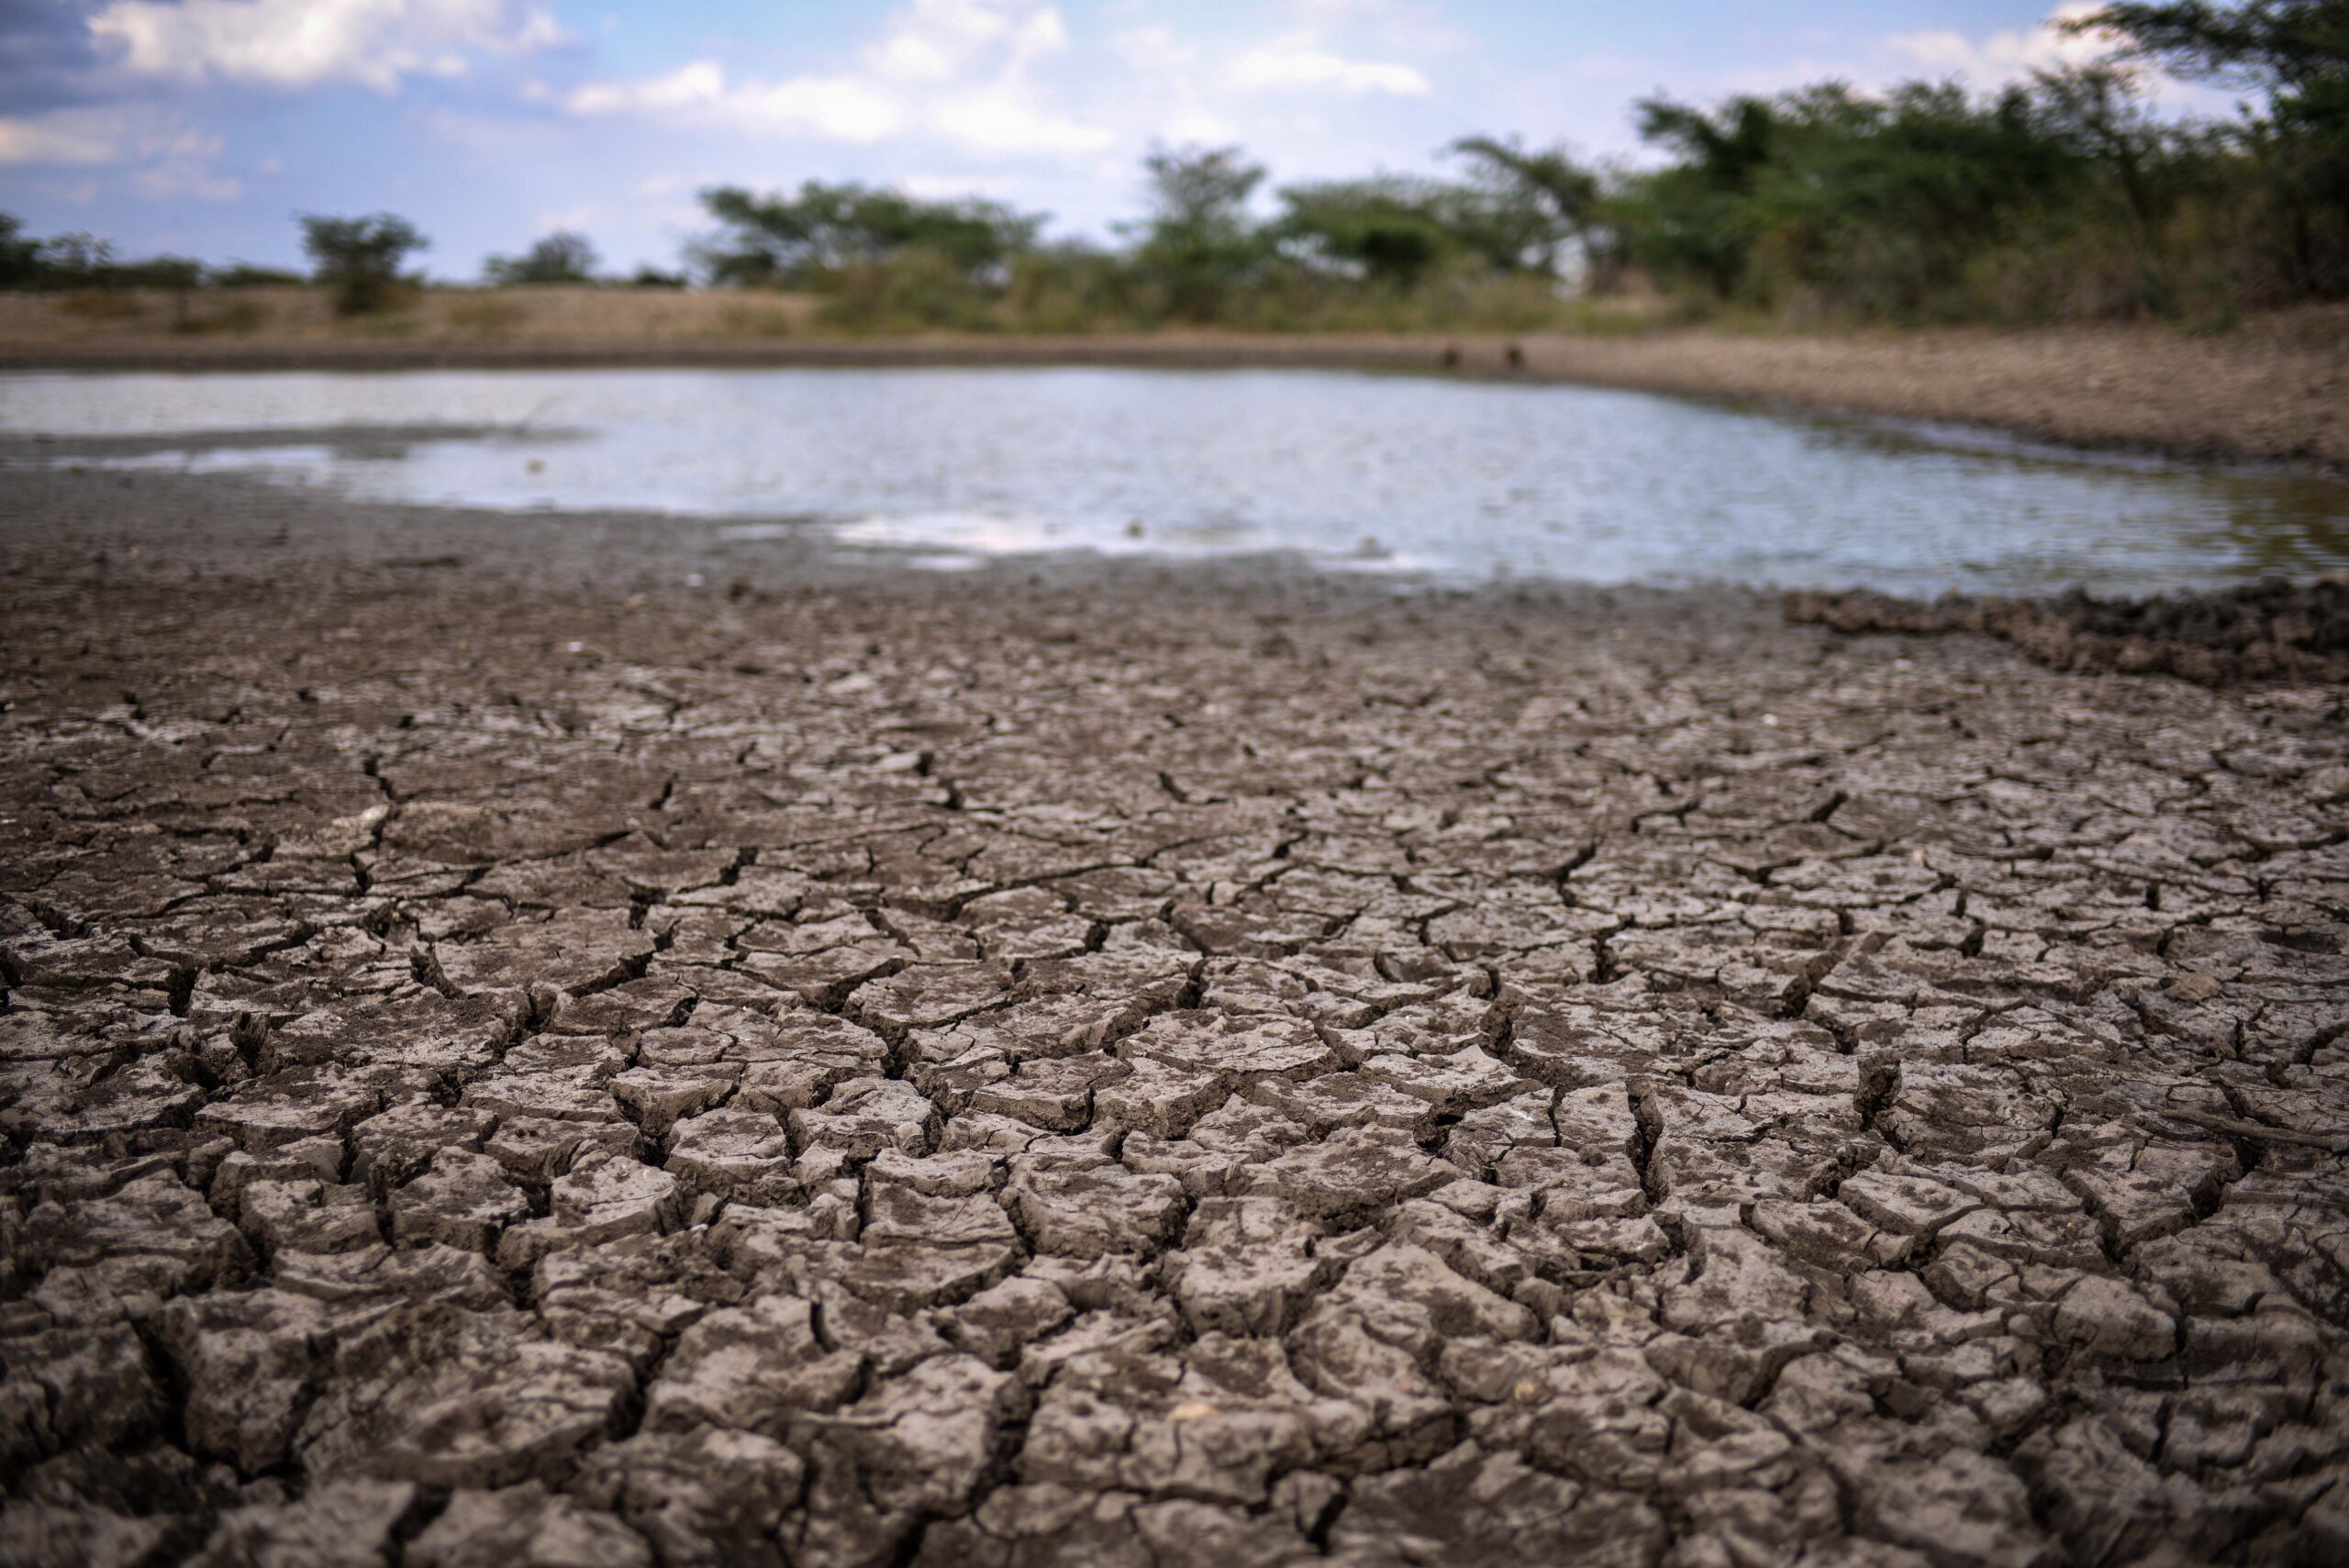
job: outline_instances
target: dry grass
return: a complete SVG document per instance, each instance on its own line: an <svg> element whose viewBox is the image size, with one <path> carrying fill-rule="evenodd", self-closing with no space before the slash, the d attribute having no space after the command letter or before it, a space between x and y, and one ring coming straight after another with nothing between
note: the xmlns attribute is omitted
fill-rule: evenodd
<svg viewBox="0 0 2349 1568"><path fill-rule="evenodd" d="M106 295L106 308L94 311L82 295L0 294L0 352L72 347L136 349L163 336L192 329L307 347L339 342L367 343L390 336L405 341L440 344L497 343L562 345L718 340L744 335L783 336L805 329L814 319L818 302L804 296L766 294L747 306L742 296L683 291L555 286L495 290L435 288L417 292L395 309L358 318L337 318L321 289L292 286L200 293L190 299L187 328L178 327L180 304L171 291L122 291ZM757 323L746 326L745 311L755 311Z"/></svg>

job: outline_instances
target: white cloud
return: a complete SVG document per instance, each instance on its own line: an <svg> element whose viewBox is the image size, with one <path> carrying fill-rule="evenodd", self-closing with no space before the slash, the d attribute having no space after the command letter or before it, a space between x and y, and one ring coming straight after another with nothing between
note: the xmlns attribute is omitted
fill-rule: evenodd
<svg viewBox="0 0 2349 1568"><path fill-rule="evenodd" d="M952 141L977 151L1005 154L1074 154L1105 150L1117 139L1111 131L1042 110L1015 92L985 89L938 104L930 118L936 128Z"/></svg>
<svg viewBox="0 0 2349 1568"><path fill-rule="evenodd" d="M1192 144L1214 145L1236 142L1242 139L1244 132L1234 123L1208 111L1196 110L1178 113L1165 123L1158 139L1174 145Z"/></svg>
<svg viewBox="0 0 2349 1568"><path fill-rule="evenodd" d="M1242 52L1233 62L1230 74L1235 85L1252 91L1330 91L1351 96L1378 94L1404 96L1427 96L1431 84L1420 71L1406 63L1351 60L1324 50L1311 32L1295 32Z"/></svg>
<svg viewBox="0 0 2349 1568"><path fill-rule="evenodd" d="M659 78L586 83L563 97L562 107L573 116L637 116L674 124L725 127L749 132L864 144L921 133L978 154L1074 154L1098 150L1114 140L1112 133L1053 110L1030 72L1034 62L1067 50L1070 41L1059 10L1030 0L918 0L891 16L882 36L846 70L774 80L730 80L718 61L699 60Z"/></svg>
<svg viewBox="0 0 2349 1568"><path fill-rule="evenodd" d="M97 165L116 162L120 156L125 132L116 117L97 110L63 110L35 117L0 117L0 166L43 165Z"/></svg>
<svg viewBox="0 0 2349 1568"><path fill-rule="evenodd" d="M879 140L899 131L906 120L904 103L859 76L852 75L799 77L771 84L748 84L727 100L727 108L750 128L807 131L832 139L857 142Z"/></svg>
<svg viewBox="0 0 2349 1568"><path fill-rule="evenodd" d="M1152 72L1186 68L1198 57L1196 45L1182 39L1164 27L1152 26L1119 30L1107 39L1108 47L1131 72Z"/></svg>
<svg viewBox="0 0 2349 1568"><path fill-rule="evenodd" d="M562 101L567 112L583 117L626 114L691 123L717 124L753 132L805 134L839 141L869 142L893 134L903 125L903 109L894 96L854 76L804 76L771 83L749 81L730 85L720 64L703 60L663 76L632 83L594 83L576 89Z"/></svg>
<svg viewBox="0 0 2349 1568"><path fill-rule="evenodd" d="M131 179L132 187L150 200L161 201L190 199L217 202L231 202L242 199L246 187L236 178L218 175L201 165L173 161L133 172Z"/></svg>
<svg viewBox="0 0 2349 1568"><path fill-rule="evenodd" d="M353 81L388 94L407 75L462 75L474 52L520 53L559 42L565 36L539 0L112 0L88 23L94 37L120 50L124 65L136 73L195 80L212 78L300 88L328 81Z"/></svg>
<svg viewBox="0 0 2349 1568"><path fill-rule="evenodd" d="M185 128L160 112L136 108L116 111L74 107L35 117L0 117L0 166L122 166L129 187L151 201L190 197L214 201L236 200L245 193L240 181L217 173L212 166L225 148L224 138Z"/></svg>
<svg viewBox="0 0 2349 1568"><path fill-rule="evenodd" d="M2067 36L2060 24L2095 13L2100 6L2090 0L2066 0L2030 30L2003 30L1977 39L1954 30L1930 30L1893 36L1886 40L1888 50L1934 75L1961 76L1978 85L1992 85L2021 77L2032 72L2090 63L2110 50L2112 39L2096 35Z"/></svg>
<svg viewBox="0 0 2349 1568"><path fill-rule="evenodd" d="M165 128L140 137L136 147L139 157L151 161L130 174L131 186L150 200L195 199L219 203L241 199L245 188L239 180L216 172L212 165L225 150L225 137L187 128Z"/></svg>
<svg viewBox="0 0 2349 1568"><path fill-rule="evenodd" d="M627 83L591 83L575 89L564 99L564 106L571 114L586 116L629 112L655 113L706 106L720 102L727 93L723 70L717 62L705 61L692 63L664 76Z"/></svg>
<svg viewBox="0 0 2349 1568"><path fill-rule="evenodd" d="M1384 50L1417 56L1462 53L1475 47L1475 37L1451 18L1446 6L1432 0L1288 0L1287 8L1308 27L1336 26Z"/></svg>

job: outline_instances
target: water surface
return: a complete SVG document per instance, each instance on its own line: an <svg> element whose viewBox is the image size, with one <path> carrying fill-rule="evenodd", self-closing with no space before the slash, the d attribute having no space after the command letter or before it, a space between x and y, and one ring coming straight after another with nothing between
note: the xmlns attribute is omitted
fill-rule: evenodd
<svg viewBox="0 0 2349 1568"><path fill-rule="evenodd" d="M2349 566L2349 484L2281 471L2224 470L2060 452L1968 432L1792 415L1602 389L1291 370L1009 369L0 374L0 434L50 436L47 460L247 472L371 500L513 510L650 510L699 520L747 552L776 535L812 531L846 548L895 548L921 564L960 565L995 555L1065 550L1204 555L1283 550L1331 568L1426 573L1454 582L1508 576L1604 583L1720 580L1769 586L1865 584L1899 593L2042 591L2079 583L2107 594L2210 586L2272 572L2300 573Z"/></svg>

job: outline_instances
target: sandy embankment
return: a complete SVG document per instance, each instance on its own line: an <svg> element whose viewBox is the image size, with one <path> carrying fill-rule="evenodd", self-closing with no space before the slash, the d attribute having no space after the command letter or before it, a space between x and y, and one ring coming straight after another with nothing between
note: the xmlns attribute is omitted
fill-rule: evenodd
<svg viewBox="0 0 2349 1568"><path fill-rule="evenodd" d="M1836 637L1735 592L1399 595L1250 566L875 573L786 539L730 543L690 520L394 512L219 478L0 471L0 1557L12 1562L350 1557L801 1563L1542 1562L2314 1562L2338 1558L2349 1440L2349 751L2339 684L2229 686L2046 670L1982 638Z"/></svg>
<svg viewBox="0 0 2349 1568"><path fill-rule="evenodd" d="M1523 363L1511 365L1505 339L1402 336L1203 334L838 339L815 333L811 301L783 296L557 289L433 294L408 317L338 326L309 290L273 296L259 328L171 332L172 305L159 297L113 317L73 317L48 296L0 296L0 368L367 368L659 365L770 366L1101 363L1193 367L1252 365L1438 371L1456 347L1458 373L1531 377L1992 426L2062 442L2218 457L2306 461L2349 469L2349 306L2310 308L2254 318L2232 333L2195 337L2164 326L1790 334L1660 329L1597 336L1530 335L1517 341Z"/></svg>

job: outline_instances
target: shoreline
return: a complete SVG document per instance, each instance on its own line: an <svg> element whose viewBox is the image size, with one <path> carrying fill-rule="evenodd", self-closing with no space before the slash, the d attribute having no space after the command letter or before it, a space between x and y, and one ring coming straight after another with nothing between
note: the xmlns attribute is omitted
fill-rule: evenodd
<svg viewBox="0 0 2349 1568"><path fill-rule="evenodd" d="M1172 369L1297 368L1453 375L1569 383L1896 419L1972 426L2075 449L2141 452L2188 461L2274 462L2349 473L2349 311L2315 310L2255 320L2227 337L2193 338L2155 327L2062 327L2026 333L1982 328L1798 334L1671 329L1613 336L1113 334L1058 337L765 338L750 339L395 340L168 339L0 342L0 371L117 372L717 369L1114 366Z"/></svg>

